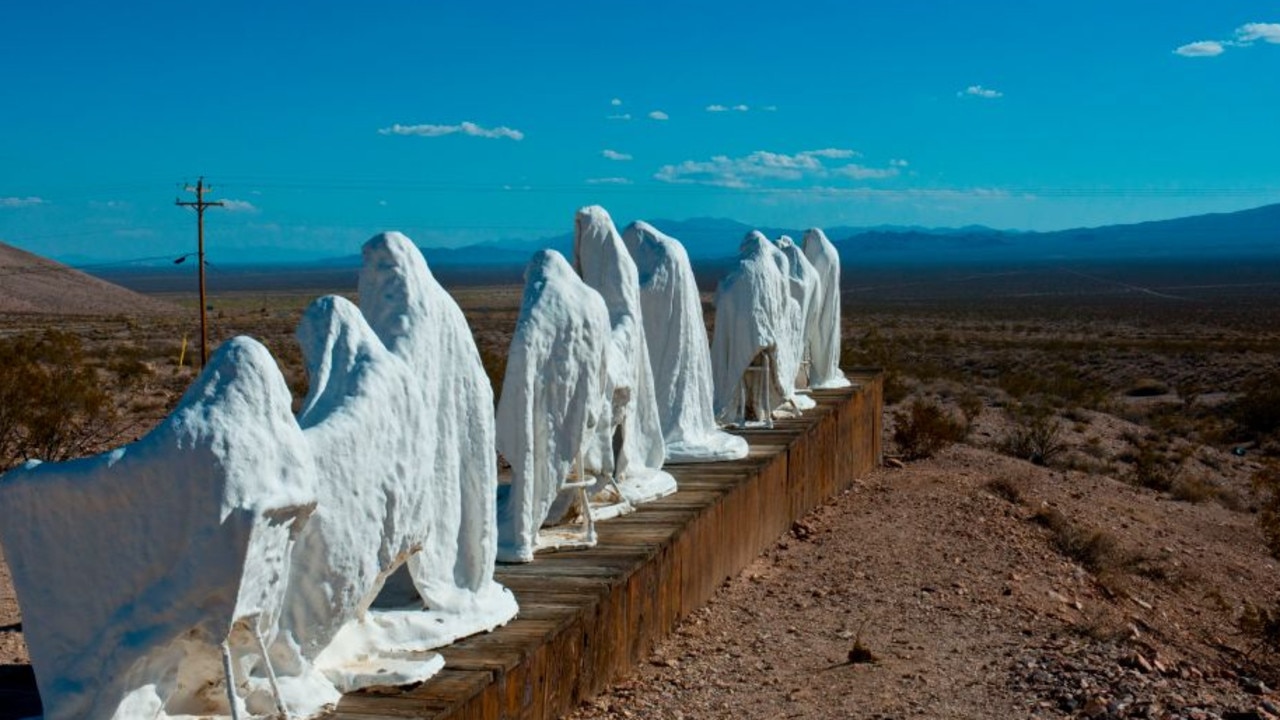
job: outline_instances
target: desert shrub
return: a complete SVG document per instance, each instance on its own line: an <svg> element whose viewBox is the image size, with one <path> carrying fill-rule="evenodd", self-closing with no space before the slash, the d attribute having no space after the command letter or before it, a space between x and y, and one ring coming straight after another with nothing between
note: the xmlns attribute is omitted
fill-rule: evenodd
<svg viewBox="0 0 1280 720"><path fill-rule="evenodd" d="M1046 367L1020 368L1001 375L998 381L1001 388L1018 400L1032 400L1060 407L1076 405L1091 408L1099 407L1107 394L1106 386L1086 376L1075 363L1056 363Z"/></svg>
<svg viewBox="0 0 1280 720"><path fill-rule="evenodd" d="M1262 531L1270 553L1275 558L1280 559L1280 463L1272 462L1263 467L1252 478L1253 488L1258 498L1258 524Z"/></svg>
<svg viewBox="0 0 1280 720"><path fill-rule="evenodd" d="M1031 519L1049 530L1051 540L1056 550L1066 557L1076 562L1089 571L1098 574L1118 569L1129 563L1129 558L1123 553L1114 537L1104 531L1089 529L1072 521L1055 508L1047 507L1036 512Z"/></svg>
<svg viewBox="0 0 1280 720"><path fill-rule="evenodd" d="M1001 451L1009 455L1030 461L1035 464L1046 466L1067 449L1061 438L1061 424L1047 408L1023 406L1015 406L1008 411L1013 422L1013 428L1000 444Z"/></svg>
<svg viewBox="0 0 1280 720"><path fill-rule="evenodd" d="M1174 500L1196 504L1210 501L1218 496L1219 490L1215 484L1203 478L1202 477L1180 477L1174 480L1169 492Z"/></svg>
<svg viewBox="0 0 1280 720"><path fill-rule="evenodd" d="M1252 639L1253 645L1250 654L1260 651L1268 656L1280 653L1280 602L1268 607L1246 602L1241 615L1237 622L1238 629L1247 637Z"/></svg>
<svg viewBox="0 0 1280 720"><path fill-rule="evenodd" d="M95 370L87 364L82 344L75 335L47 330L43 335L24 335L0 340L0 468L7 468L27 459L64 460L95 450L121 433L122 425L111 395L104 389Z"/></svg>
<svg viewBox="0 0 1280 720"><path fill-rule="evenodd" d="M1243 394L1231 405L1231 416L1243 436L1259 439L1280 430L1280 372L1275 372L1263 377L1255 378L1245 386Z"/></svg>
<svg viewBox="0 0 1280 720"><path fill-rule="evenodd" d="M1168 492L1173 488L1177 474L1176 467L1153 440L1139 439L1132 452L1126 452L1121 458L1132 463L1126 479L1131 484L1160 492Z"/></svg>
<svg viewBox="0 0 1280 720"><path fill-rule="evenodd" d="M893 438L904 458L911 460L931 457L944 448L963 439L965 434L965 429L962 423L953 418L934 401L916 398L906 410L899 411L894 414L895 428Z"/></svg>
<svg viewBox="0 0 1280 720"><path fill-rule="evenodd" d="M971 388L967 388L957 396L956 402L964 417L966 428L966 433L972 430L977 420L980 416L985 406L983 399Z"/></svg>
<svg viewBox="0 0 1280 720"><path fill-rule="evenodd" d="M1022 503L1023 499L1024 482L1009 476L999 476L988 481L985 485L986 489L994 495L1012 504L1017 505Z"/></svg>

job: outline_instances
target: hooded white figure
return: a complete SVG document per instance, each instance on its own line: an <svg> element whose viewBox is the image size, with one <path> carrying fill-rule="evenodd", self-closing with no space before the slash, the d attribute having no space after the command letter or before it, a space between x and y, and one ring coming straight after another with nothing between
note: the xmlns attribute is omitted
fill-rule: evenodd
<svg viewBox="0 0 1280 720"><path fill-rule="evenodd" d="M787 236L781 236L777 245L789 261L789 295L799 304L802 323L798 329L799 347L801 354L801 368L796 380L797 386L807 387L811 361L809 357L809 338L813 336L819 320L822 283L818 272L806 257L801 249Z"/></svg>
<svg viewBox="0 0 1280 720"><path fill-rule="evenodd" d="M597 425L604 420L605 349L610 331L608 311L601 295L581 281L566 260L554 250L541 250L534 255L526 270L522 304L510 348L497 414L497 449L511 465L511 482L498 488L498 560L504 562L531 562L537 548L594 544L588 507L581 507L588 535L576 543L551 529L539 531L546 524L558 522L570 506L566 483L576 471L575 482L582 482L581 454L595 435Z"/></svg>
<svg viewBox="0 0 1280 720"><path fill-rule="evenodd" d="M779 346L787 339L789 322L787 281L774 257L779 252L761 233L753 232L742 242L738 266L719 283L715 299L716 317L711 349L712 366L715 385L715 411L721 422L740 425L749 422L771 422L774 409L792 392L792 385L784 381L779 360Z"/></svg>
<svg viewBox="0 0 1280 720"><path fill-rule="evenodd" d="M393 629L369 616L369 608L388 576L428 543L433 516L446 506L447 491L421 471L434 461L436 418L425 405L420 374L384 346L353 302L333 295L315 300L305 311L297 333L311 382L298 419L316 461L320 506L299 538L294 555L287 607L275 653L281 659L299 654L344 693L372 685L408 684L426 679L443 667L443 659L432 653L413 660L391 655L428 650L454 639L440 636L435 618L423 612L405 615ZM278 679L283 688L309 679L282 661Z"/></svg>
<svg viewBox="0 0 1280 720"><path fill-rule="evenodd" d="M783 303L784 309L778 328L778 364L780 380L784 389L783 397L778 400L774 411L781 415L794 415L796 411L810 409L817 404L812 398L796 392L796 380L801 370L803 354L803 334L804 320L801 305L793 293L791 262L788 255L758 232L749 233L741 247L745 248L763 238L765 243L761 251L772 260L779 271L780 282L784 299Z"/></svg>
<svg viewBox="0 0 1280 720"><path fill-rule="evenodd" d="M821 229L814 228L806 231L803 240L804 254L817 271L821 281L819 308L816 324L806 339L810 361L809 379L811 389L828 389L846 387L850 385L840 368L841 333L840 261L838 252Z"/></svg>
<svg viewBox="0 0 1280 720"><path fill-rule="evenodd" d="M587 458L589 465L613 476L626 502L633 506L676 492L675 479L660 469L666 458L663 436L654 389L641 309L638 272L609 215L601 206L590 206L579 209L575 220L574 265L584 281L602 295L609 312L611 329L606 351L606 377L605 396L611 408L610 417L603 422Z"/></svg>
<svg viewBox="0 0 1280 720"><path fill-rule="evenodd" d="M497 542L496 511L497 474L493 393L462 311L431 274L419 249L404 235L390 231L365 242L358 288L360 309L374 333L390 353L406 363L417 381L419 407L425 420L411 440L421 445L422 465L403 468L431 502L424 531L425 543L405 561L412 591L400 599L410 604L404 609L366 613L356 638L348 638L345 631L333 640L335 645L360 641L359 635L390 640L422 641L422 626L429 623L435 630L429 641L437 647L474 633L491 630L513 618L518 608L513 595L493 579ZM385 606L385 592L377 604Z"/></svg>
<svg viewBox="0 0 1280 720"><path fill-rule="evenodd" d="M291 396L284 379L265 347L243 336L222 344L170 416L139 441L97 456L59 463L31 463L0 477L0 531L23 616L25 633L47 720L165 718L190 715L275 714L284 706L296 715L311 715L338 696L322 679L306 696L281 697L272 686L265 648L273 640L286 589L292 540L316 504L314 465L291 409Z"/></svg>
<svg viewBox="0 0 1280 720"><path fill-rule="evenodd" d="M655 394L669 462L709 462L739 459L747 456L749 448L745 439L722 431L717 425L713 408L714 388L709 347L699 294L688 255L681 243L643 222L635 222L623 234L623 240L638 268L644 330L655 387Z"/></svg>

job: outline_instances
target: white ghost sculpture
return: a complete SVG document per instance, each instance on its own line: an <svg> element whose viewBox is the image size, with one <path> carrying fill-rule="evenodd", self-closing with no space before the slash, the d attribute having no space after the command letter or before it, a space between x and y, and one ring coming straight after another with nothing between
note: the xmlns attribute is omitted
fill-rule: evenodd
<svg viewBox="0 0 1280 720"><path fill-rule="evenodd" d="M566 260L554 250L541 250L534 255L526 270L522 304L511 343L497 414L497 449L512 467L510 484L499 486L498 511L498 560L504 562L531 562L537 548L595 544L589 507L580 507L587 533L576 542L560 528L542 530L544 524L559 521L570 504L565 497L567 480L574 474L573 483L585 483L582 453L595 435L597 424L604 421L605 350L610 330L608 310L601 295L581 281Z"/></svg>
<svg viewBox="0 0 1280 720"><path fill-rule="evenodd" d="M821 229L814 228L806 231L803 240L804 254L817 271L821 280L821 290L817 323L806 340L811 364L809 375L810 387L816 389L829 389L846 387L851 384L840 369L841 341L841 313L840 260L838 252Z"/></svg>
<svg viewBox="0 0 1280 720"><path fill-rule="evenodd" d="M802 335L804 320L801 305L792 292L792 274L790 258L778 246L764 238L763 234L755 232L748 234L741 247L745 248L761 240L765 240L761 251L772 260L779 271L785 309L778 327L778 369L784 392L774 412L780 415L794 415L798 411L816 407L816 402L806 395L798 393L796 389L796 380L801 370L804 339Z"/></svg>
<svg viewBox="0 0 1280 720"><path fill-rule="evenodd" d="M290 567L292 539L316 504L315 470L307 444L291 413L291 396L281 372L263 345L242 336L222 344L170 416L139 441L100 455L61 463L31 463L0 477L0 531L23 615L24 629L47 720L165 718L190 715L313 714L338 699L336 691L322 679L299 695L282 695L275 689L265 649L274 639Z"/></svg>
<svg viewBox="0 0 1280 720"><path fill-rule="evenodd" d="M709 462L739 459L748 456L749 446L745 439L722 431L717 426L713 407L714 389L709 346L700 297L687 253L682 244L645 222L635 222L623 234L623 240L638 268L642 314L659 415L669 462Z"/></svg>
<svg viewBox="0 0 1280 720"><path fill-rule="evenodd" d="M722 423L741 425L750 422L772 423L773 410L793 392L792 384L785 382L779 360L780 346L788 337L790 320L787 281L773 255L779 252L763 235L754 231L742 242L738 266L719 283L715 299L716 313L711 355L715 389L715 412Z"/></svg>
<svg viewBox="0 0 1280 720"><path fill-rule="evenodd" d="M419 249L403 234L391 232L372 237L363 247L363 265L358 284L360 310L386 349L406 363L418 380L419 397L425 422L412 441L422 444L423 465L406 469L431 500L425 544L405 561L413 592L402 599L410 604L406 609L366 613L364 625L374 622L378 628L348 626L366 636L388 641L419 640L424 612L433 628L436 646L504 624L518 612L514 596L493 579L497 546L495 422L492 390L470 330L459 307L433 277ZM340 633L334 645L349 640Z"/></svg>
<svg viewBox="0 0 1280 720"><path fill-rule="evenodd" d="M602 295L609 312L611 329L606 351L606 380L605 395L611 408L610 416L602 423L588 458L589 465L612 473L626 502L635 505L676 492L675 478L660 469L666 458L662 429L657 407L641 309L638 272L607 212L600 205L579 209L575 220L574 265L584 281Z"/></svg>
<svg viewBox="0 0 1280 720"><path fill-rule="evenodd" d="M811 363L809 348L809 340L813 335L818 324L821 307L821 280L817 271L806 257L801 249L787 236L781 236L777 245L789 261L789 295L799 304L802 321L797 333L801 368L796 380L797 387L808 387Z"/></svg>
<svg viewBox="0 0 1280 720"><path fill-rule="evenodd" d="M275 655L282 657L302 656L304 664L285 662L279 680L283 687L310 679L289 669L312 665L343 693L374 685L404 684L426 680L444 665L436 653L413 659L392 656L435 648L454 639L440 636L435 618L424 612L406 614L392 632L368 610L388 576L429 542L433 515L448 505L450 493L422 472L434 460L436 419L424 403L421 375L385 347L353 303L335 295L316 299L305 311L297 333L311 381L298 419L316 462L320 505L299 538L294 555L287 607Z"/></svg>

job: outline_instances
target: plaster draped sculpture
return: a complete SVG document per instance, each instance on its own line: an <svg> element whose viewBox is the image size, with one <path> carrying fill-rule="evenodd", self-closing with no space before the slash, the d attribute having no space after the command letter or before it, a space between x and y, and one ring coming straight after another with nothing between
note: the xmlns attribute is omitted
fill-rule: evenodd
<svg viewBox="0 0 1280 720"><path fill-rule="evenodd" d="M638 269L643 322L659 415L669 462L709 462L740 459L747 456L749 448L745 439L722 431L717 426L713 407L714 387L709 346L700 299L688 254L680 243L647 223L635 222L623 234L623 240Z"/></svg>
<svg viewBox="0 0 1280 720"><path fill-rule="evenodd" d="M789 236L782 236L778 242L778 246L789 262L789 290L791 298L798 303L802 320L799 327L795 329L798 339L797 347L800 353L800 369L796 381L797 387L808 387L812 362L810 356L810 339L814 334L819 322L822 284L818 272L806 257L800 247L795 244Z"/></svg>
<svg viewBox="0 0 1280 720"><path fill-rule="evenodd" d="M776 248L758 232L753 232L742 242L738 266L719 283L715 298L716 318L711 348L712 367L715 385L715 411L720 422L740 425L750 422L772 423L773 410L794 391L785 381L779 360L780 346L787 338L785 323L789 323L787 282L775 258Z"/></svg>
<svg viewBox="0 0 1280 720"><path fill-rule="evenodd" d="M806 231L803 240L804 253L819 274L821 281L821 292L816 324L806 341L810 358L810 387L817 389L827 389L845 387L851 385L840 369L841 341L841 320L840 263L839 254L821 229L814 228Z"/></svg>
<svg viewBox="0 0 1280 720"><path fill-rule="evenodd" d="M393 657L406 651L425 651L446 643L429 614L405 615L403 627L389 634L368 609L388 576L428 542L433 513L439 512L445 492L421 471L433 459L435 418L428 414L418 373L384 346L354 304L342 297L328 296L315 300L305 311L297 333L311 384L298 418L316 465L320 507L297 540L289 583L288 601L275 654L289 659L279 677L283 686L313 682L304 669L312 665L343 693L372 685L404 684L427 679L444 665L435 653L413 660Z"/></svg>
<svg viewBox="0 0 1280 720"><path fill-rule="evenodd" d="M615 478L625 501L633 506L676 492L676 480L661 470L666 456L645 335L640 299L638 272L609 215L601 206L589 206L579 210L575 218L574 264L585 283L601 294L608 309L611 329L606 349L606 374L605 395L610 408L609 417L600 426L587 458L589 465Z"/></svg>
<svg viewBox="0 0 1280 720"><path fill-rule="evenodd" d="M425 543L404 562L413 592L402 598L406 608L366 613L361 633L398 643L402 637L417 641L423 623L433 626L435 647L502 625L517 614L515 597L493 579L497 547L495 423L492 389L462 311L432 275L419 249L403 233L389 232L371 238L363 247L363 265L358 284L360 310L387 350L407 364L418 381L420 405L426 422L413 441L422 444L423 465L405 469L414 475L412 482L429 489L432 505L425 530ZM384 589L379 606L393 604ZM341 634L334 643L348 640Z"/></svg>
<svg viewBox="0 0 1280 720"><path fill-rule="evenodd" d="M576 541L566 528L544 528L545 524L559 522L570 508L574 487L566 487L566 482L585 483L583 452L596 434L598 424L604 422L605 349L610 330L608 310L601 295L581 281L564 258L553 250L541 250L534 255L526 270L524 296L510 347L497 414L497 449L511 465L511 483L499 487L498 512L498 561L530 563L537 548L595 544L590 507L578 507L586 532Z"/></svg>
<svg viewBox="0 0 1280 720"><path fill-rule="evenodd" d="M764 240L763 252L771 259L779 270L785 309L778 327L778 369L784 390L783 397L774 411L781 414L791 414L795 411L810 409L817 404L806 395L797 393L796 381L801 369L803 353L803 339L802 335L804 320L800 303L792 293L792 275L790 258L778 247L756 231L747 236L746 242L751 241L755 234Z"/></svg>
<svg viewBox="0 0 1280 720"><path fill-rule="evenodd" d="M286 708L293 714L311 714L338 697L323 681L299 696L276 691L266 650L275 635L290 566L292 542L316 504L315 469L307 443L291 413L291 395L268 350L249 338L235 338L219 348L170 416L139 441L100 455L59 463L31 463L0 477L0 532L22 610L24 630L47 720L165 718L182 715L273 714Z"/></svg>

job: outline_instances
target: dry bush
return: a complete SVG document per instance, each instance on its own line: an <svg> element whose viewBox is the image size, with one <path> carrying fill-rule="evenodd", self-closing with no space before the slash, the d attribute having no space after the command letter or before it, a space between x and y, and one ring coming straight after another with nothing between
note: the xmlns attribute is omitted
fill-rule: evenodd
<svg viewBox="0 0 1280 720"><path fill-rule="evenodd" d="M1026 482L1009 476L1000 476L990 480L985 484L985 488L994 495L1015 505L1022 504Z"/></svg>
<svg viewBox="0 0 1280 720"><path fill-rule="evenodd" d="M956 402L964 417L966 428L966 435L971 432L978 418L980 417L985 405L982 397L971 388L967 388L956 397Z"/></svg>
<svg viewBox="0 0 1280 720"><path fill-rule="evenodd" d="M82 344L75 335L55 331L47 331L40 335L28 334L0 340L0 470L29 459L64 460L95 451L121 434L123 425L111 396L103 387L96 371L88 365Z"/></svg>
<svg viewBox="0 0 1280 720"><path fill-rule="evenodd" d="M1194 477L1179 477L1173 482L1169 492L1172 499L1182 502L1197 504L1209 501L1216 495L1216 487L1202 478Z"/></svg>
<svg viewBox="0 0 1280 720"><path fill-rule="evenodd" d="M1047 507L1036 512L1031 520L1049 529L1053 545L1062 555L1078 563L1095 575L1118 570L1132 564L1132 559L1120 549L1114 537L1102 530L1091 530L1072 521L1055 508Z"/></svg>
<svg viewBox="0 0 1280 720"><path fill-rule="evenodd" d="M1061 438L1061 423L1046 408L1022 406L1014 406L1008 411L1013 423L1013 428L999 444L1000 450L1006 454L1029 461L1037 465L1046 466L1066 450L1066 445Z"/></svg>
<svg viewBox="0 0 1280 720"><path fill-rule="evenodd" d="M916 398L906 409L894 412L894 428L893 439L904 458L911 460L928 458L950 445L963 439L966 433L965 425L953 418L936 403L931 400Z"/></svg>
<svg viewBox="0 0 1280 720"><path fill-rule="evenodd" d="M1280 372L1273 372L1269 375L1254 379L1245 386L1243 394L1231 406L1231 416L1237 426L1237 430L1243 437L1260 441L1275 433L1280 432Z"/></svg>
<svg viewBox="0 0 1280 720"><path fill-rule="evenodd" d="M1260 651L1265 655L1274 656L1280 653L1280 602L1269 607L1261 606L1246 602L1241 615L1237 622L1238 629L1247 637L1253 639L1253 646L1250 651L1250 656Z"/></svg>
<svg viewBox="0 0 1280 720"><path fill-rule="evenodd" d="M1280 559L1280 463L1272 462L1263 467L1252 478L1253 488L1259 501L1258 523L1266 541L1270 554L1275 558Z"/></svg>
<svg viewBox="0 0 1280 720"><path fill-rule="evenodd" d="M1156 443L1149 440L1139 440L1135 447L1136 452L1132 456L1126 455L1125 459L1132 459L1132 465L1127 479L1131 484L1160 492L1167 492L1173 489L1176 473L1176 468L1166 455L1160 451Z"/></svg>

